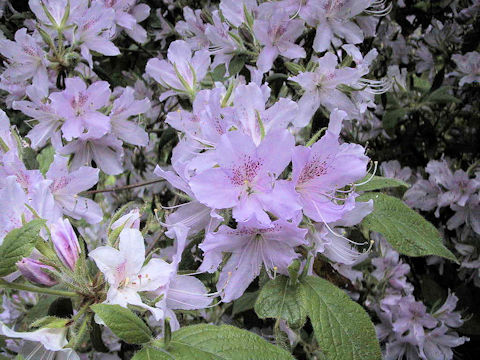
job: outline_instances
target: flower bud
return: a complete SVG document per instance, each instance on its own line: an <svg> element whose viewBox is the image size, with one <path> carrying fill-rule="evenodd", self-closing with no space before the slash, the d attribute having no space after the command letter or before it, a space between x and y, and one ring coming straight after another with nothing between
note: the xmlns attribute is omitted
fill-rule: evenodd
<svg viewBox="0 0 480 360"><path fill-rule="evenodd" d="M54 268L50 266L46 265L39 261L34 259L28 258L24 258L16 263L18 269L23 276L28 280L34 283L47 286L52 286L58 283L51 275L44 271L44 269L54 270Z"/></svg>
<svg viewBox="0 0 480 360"><path fill-rule="evenodd" d="M77 261L81 250L78 241L77 237L68 219L59 219L58 221L50 226L51 233L52 239L53 244L58 256L65 266L69 267L72 270L74 270Z"/></svg>
<svg viewBox="0 0 480 360"><path fill-rule="evenodd" d="M122 225L124 229L129 228L139 230L140 224L140 213L138 208L134 208L136 209L131 210L128 214L124 215L117 220L112 224L111 229L114 230L120 227Z"/></svg>

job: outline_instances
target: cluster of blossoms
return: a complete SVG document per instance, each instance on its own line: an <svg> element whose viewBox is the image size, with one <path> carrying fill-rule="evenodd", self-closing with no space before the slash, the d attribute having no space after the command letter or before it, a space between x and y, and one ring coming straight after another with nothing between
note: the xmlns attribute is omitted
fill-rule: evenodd
<svg viewBox="0 0 480 360"><path fill-rule="evenodd" d="M460 313L455 310L458 300L456 296L449 292L445 303L428 312L424 302L415 299L413 293L414 287L406 278L411 268L401 260L398 253L389 246L381 236L377 235L379 256L370 260L374 268L367 282L371 281L376 290L367 301L367 305L375 312L381 322L377 326L377 334L380 340L385 343L386 348L385 359L441 359L453 357L452 348L462 345L468 338L459 336L453 329L463 326L464 321Z"/></svg>
<svg viewBox="0 0 480 360"><path fill-rule="evenodd" d="M446 102L446 117L458 108L462 115L473 112L469 92L480 80L480 54L474 49L460 46L467 27L480 13L477 1L462 9L455 1L444 25L434 20L420 32L415 14L401 19L410 1L356 0L225 0L196 9L200 2L156 1L157 11L138 0L28 0L28 9L20 13L13 1L0 1L0 19L5 9L6 34L0 33L0 100L7 113L0 109L0 286L4 288L0 318L0 334L10 339L0 346L0 355L21 354L33 359L59 355L71 359L127 359L133 352L125 343L147 344L142 352L173 349L170 339L193 323L244 323L244 328L252 328L242 313L253 310L263 319L250 299L260 298L264 286L286 278L286 291L301 292L307 279L323 277L340 293L335 300L351 301L333 282L374 314L381 350L373 334L376 360L382 353L386 359L453 359L453 350L468 341L461 328L465 320L456 308L458 299L451 291L435 305L419 298L418 283L408 278L411 268L377 231L370 227L379 195L401 197L410 207L433 215L448 247L436 239L444 257L452 249L459 260L458 277L480 287L480 174L477 161L464 172L465 159L457 161L429 152L427 139L405 156L427 153L404 169L396 159L411 135L409 122L436 127L434 116ZM329 350L318 334L294 325L281 313L274 326L264 321L257 333L284 346L281 333L288 336L292 352L306 358L324 356ZM150 330L135 314L140 314L154 332L154 337L136 342L101 314L107 307L130 318L129 333L141 326L143 339ZM451 265L434 255L426 260L429 271ZM60 311L55 296L68 300L67 313ZM32 308L41 315L22 316ZM28 342L40 342L32 351ZM307 314L317 332L314 317ZM479 135L472 128L467 135Z"/></svg>

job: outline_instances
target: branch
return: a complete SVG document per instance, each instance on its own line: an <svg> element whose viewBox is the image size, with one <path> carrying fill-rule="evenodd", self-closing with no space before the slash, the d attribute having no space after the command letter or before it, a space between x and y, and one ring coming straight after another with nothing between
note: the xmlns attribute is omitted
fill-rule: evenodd
<svg viewBox="0 0 480 360"><path fill-rule="evenodd" d="M138 187L145 186L156 183L164 181L164 179L156 179L158 180L153 180L139 183L135 184L128 185L112 188L106 189L92 190L83 192L82 194L94 194L107 192L111 192L122 191Z"/></svg>

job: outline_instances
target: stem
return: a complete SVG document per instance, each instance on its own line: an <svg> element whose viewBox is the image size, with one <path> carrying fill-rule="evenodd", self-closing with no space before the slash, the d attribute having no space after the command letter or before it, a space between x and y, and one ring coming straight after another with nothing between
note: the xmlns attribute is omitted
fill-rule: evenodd
<svg viewBox="0 0 480 360"><path fill-rule="evenodd" d="M43 288L31 285L19 284L13 283L9 283L3 280L0 280L0 288L6 288L26 291L46 294L65 297L77 297L78 295L77 293L68 291L59 290L48 288Z"/></svg>
<svg viewBox="0 0 480 360"><path fill-rule="evenodd" d="M156 179L158 180L153 180L139 183L135 184L127 185L114 188L96 190L86 191L82 193L84 194L92 194L108 192L122 191L138 187L145 186L156 183L164 181L164 179Z"/></svg>

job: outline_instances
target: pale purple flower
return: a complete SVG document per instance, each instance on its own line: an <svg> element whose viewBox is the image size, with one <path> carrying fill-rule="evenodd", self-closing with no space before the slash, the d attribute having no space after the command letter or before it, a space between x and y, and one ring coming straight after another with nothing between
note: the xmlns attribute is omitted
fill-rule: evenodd
<svg viewBox="0 0 480 360"><path fill-rule="evenodd" d="M49 63L46 57L46 54L35 38L27 34L27 28L21 28L15 34L15 41L4 39L0 39L0 54L6 58L6 69L1 76L12 80L16 80L25 82L31 79L38 82L48 82L47 66Z"/></svg>
<svg viewBox="0 0 480 360"><path fill-rule="evenodd" d="M26 88L26 94L30 100L14 101L12 105L13 109L22 111L26 115L39 122L31 129L27 136L31 141L32 148L37 149L44 146L50 138L54 137L58 138L60 134L59 130L62 125L62 117L57 115L48 98L49 94L48 87L48 83L42 82L39 83L35 82Z"/></svg>
<svg viewBox="0 0 480 360"><path fill-rule="evenodd" d="M98 182L98 178L99 170L89 167L83 166L72 172L68 172L68 158L57 155L55 155L54 160L46 174L46 178L52 181L50 188L55 200L56 205L61 208L64 213L76 219L82 218L92 224L100 222L103 218L102 211L99 205L92 200L79 196L78 193L89 189Z"/></svg>
<svg viewBox="0 0 480 360"><path fill-rule="evenodd" d="M337 57L332 53L328 52L323 57L316 59L317 67L314 72L304 72L289 78L289 80L297 82L305 91L298 102L299 110L298 116L301 120L303 126L307 125L319 106L324 106L327 110L332 111L336 108L346 111L350 117L358 113L356 106L348 96L336 88L339 84L352 85L357 83L362 76L358 69L352 68L343 68L337 69L338 61Z"/></svg>
<svg viewBox="0 0 480 360"><path fill-rule="evenodd" d="M245 135L238 131L233 131L223 135L213 154L218 166L204 171L190 179L190 186L196 198L202 203L214 209L233 208L233 217L239 222L245 222L254 218L262 224L270 224L270 218L265 211L269 211L282 219L291 219L300 208L291 184L286 181L276 181L276 179L290 162L291 158L291 150L294 145L294 139L285 129L269 132L257 148L249 136Z"/></svg>
<svg viewBox="0 0 480 360"><path fill-rule="evenodd" d="M408 167L404 167L402 168L400 163L396 160L389 161L383 162L380 166L381 171L383 176L388 178L392 178L401 180L405 182L408 182L412 176L412 170Z"/></svg>
<svg viewBox="0 0 480 360"><path fill-rule="evenodd" d="M277 220L269 227L264 227L254 223L239 224L235 230L223 224L217 232L208 234L200 247L204 253L204 259L200 269L206 271L212 272L217 269L222 260L223 253L232 253L220 274L216 289L224 291L223 302L229 302L240 297L251 282L259 275L263 264L269 274L276 272L287 274L287 268L298 255L295 251L295 247L307 243L304 239L307 230L298 228L295 224L282 220Z"/></svg>
<svg viewBox="0 0 480 360"><path fill-rule="evenodd" d="M422 359L428 360L432 359L439 360L449 360L453 359L453 353L452 348L460 346L470 339L466 337L461 337L455 332L449 331L448 326L442 325L426 333L424 341L420 346L420 355Z"/></svg>
<svg viewBox="0 0 480 360"><path fill-rule="evenodd" d="M209 294L204 284L198 279L193 276L187 275L181 275L177 273L178 269L186 243L186 239L189 229L183 225L179 225L174 227L174 234L175 241L174 252L171 265L172 269L169 280L153 293L157 296L163 295L162 299L154 305L163 310L166 317L170 318L171 331L175 331L179 329L180 325L173 310L194 310L206 308L212 303L212 297L217 294Z"/></svg>
<svg viewBox="0 0 480 360"><path fill-rule="evenodd" d="M306 55L305 49L299 45L295 44L296 39L301 35L304 29L304 24L302 20L298 19L291 19L287 13L279 9L278 11L274 12L268 20L256 19L253 26L254 33L260 44L264 46L259 55L257 62L257 67L263 72L268 72L272 67L274 61L280 54L288 59L293 59L304 58Z"/></svg>
<svg viewBox="0 0 480 360"><path fill-rule="evenodd" d="M81 12L77 13L74 21L76 26L74 30L68 37L71 42L79 45L81 50L81 54L88 62L91 68L93 65L92 56L90 51L94 51L107 56L115 56L120 54L119 49L115 46L111 40L115 32L115 11L110 8L106 8L101 2L94 2L90 7Z"/></svg>
<svg viewBox="0 0 480 360"><path fill-rule="evenodd" d="M202 10L200 9L193 10L188 7L183 7L183 16L186 21L178 21L175 25L175 29L190 46L195 50L199 50L203 48L207 48L209 45L209 41L205 33L206 29L206 25L203 21L201 17Z"/></svg>
<svg viewBox="0 0 480 360"><path fill-rule="evenodd" d="M167 216L165 222L165 226L170 229L164 234L171 238L177 237L178 227L188 229L188 235L195 234L203 230L207 232L216 227L223 218L218 215L208 207L196 200L182 204L172 213ZM173 161L176 172L164 170L157 165L154 171L154 174L165 179L175 188L184 192L193 199L194 195L190 187L183 171L178 167L178 163Z"/></svg>
<svg viewBox="0 0 480 360"><path fill-rule="evenodd" d="M451 230L457 228L463 224L467 224L474 231L478 234L480 234L480 196L477 192L477 194L472 195L464 206L460 206L456 204L451 205L451 209L456 212L447 222L447 228Z"/></svg>
<svg viewBox="0 0 480 360"><path fill-rule="evenodd" d="M144 43L147 39L147 35L146 30L138 24L149 16L150 8L147 4L136 4L138 0L102 0L106 8L112 8L115 12L115 23L128 34L131 38L140 43Z"/></svg>
<svg viewBox="0 0 480 360"><path fill-rule="evenodd" d="M58 221L50 225L51 239L54 246L56 252L58 256L65 266L69 267L71 270L75 270L75 266L79 256L81 249L76 235L68 219L59 219Z"/></svg>
<svg viewBox="0 0 480 360"><path fill-rule="evenodd" d="M152 312L157 321L164 316L163 310L146 305L142 300L138 292L154 291L167 283L173 270L172 265L160 259L153 258L144 266L145 258L145 246L143 237L140 231L135 229L127 228L120 233L119 250L109 246L102 246L97 248L90 252L89 257L93 259L102 273L103 273L109 285L106 302L110 304L117 304L126 308L128 304L135 305L146 309Z"/></svg>
<svg viewBox="0 0 480 360"><path fill-rule="evenodd" d="M24 277L31 282L42 285L48 286L52 286L58 283L48 272L44 270L54 270L54 268L50 266L46 265L39 261L34 259L28 258L24 258L15 264L22 275Z"/></svg>
<svg viewBox="0 0 480 360"><path fill-rule="evenodd" d="M369 159L365 154L365 150L362 146L355 144L339 143L339 135L342 121L345 116L345 112L335 111L332 115L328 129L322 138L310 147L298 146L294 148L292 163L293 163L292 178L293 185L300 196L300 200L305 215L318 222L329 223L341 219L344 214L353 209L355 202L354 198L351 194L345 197L338 195L336 191L363 178L366 174L366 169Z"/></svg>
<svg viewBox="0 0 480 360"><path fill-rule="evenodd" d="M434 317L449 327L457 328L463 325L464 321L461 316L461 312L455 311L457 305L458 299L454 294L449 291L445 303L432 314Z"/></svg>
<svg viewBox="0 0 480 360"><path fill-rule="evenodd" d="M471 83L480 82L480 53L476 52L469 52L464 55L456 54L452 55L452 60L456 63L458 70L456 74L462 76L459 83L460 86Z"/></svg>
<svg viewBox="0 0 480 360"><path fill-rule="evenodd" d="M321 253L332 261L343 264L349 265L353 265L366 255L355 249L352 245L356 244L345 236L345 230L342 228L351 227L360 223L364 217L373 211L373 200L366 202L361 202L355 203L355 207L350 211L344 214L341 219L333 223L328 224L318 223L314 225L316 231L310 231L308 236L313 244L315 253Z"/></svg>
<svg viewBox="0 0 480 360"><path fill-rule="evenodd" d="M416 345L420 344L423 342L425 335L425 328L430 329L434 328L437 324L437 320L430 314L426 312L426 307L422 302L416 301L413 295L403 297L398 304L398 310L397 319L393 323L393 330L401 335L409 330L409 336Z"/></svg>
<svg viewBox="0 0 480 360"><path fill-rule="evenodd" d="M213 146L219 142L221 135L225 134L230 128L236 124L233 119L233 112L231 108L221 106L222 99L225 93L225 88L215 88L202 90L198 92L193 103L193 107L192 112L181 109L168 113L166 119L166 123L178 130L183 132L192 139L207 145Z"/></svg>
<svg viewBox="0 0 480 360"><path fill-rule="evenodd" d="M417 208L424 211L428 211L432 210L437 207L438 201L438 197L440 193L440 188L429 180L420 179L414 184L407 191L404 195L404 201L411 207Z"/></svg>
<svg viewBox="0 0 480 360"><path fill-rule="evenodd" d="M238 48L238 43L234 40L230 34L231 32L238 36L238 32L230 28L221 18L218 11L214 11L212 14L213 24L207 24L206 27L205 34L210 42L210 46L209 50L211 54L216 56L211 66L213 70L217 65L224 64L227 70L235 52ZM229 3L234 2L238 4L240 3L234 0Z"/></svg>
<svg viewBox="0 0 480 360"><path fill-rule="evenodd" d="M146 98L142 100L135 100L133 88L128 87L123 90L123 92L113 103L112 109L109 114L112 132L120 139L128 143L139 146L146 146L148 143L148 134L137 124L128 120L130 117L139 115L147 112L150 108L150 101Z"/></svg>
<svg viewBox="0 0 480 360"><path fill-rule="evenodd" d="M192 50L189 44L182 40L177 40L170 44L167 54L168 61L155 58L148 61L146 67L146 73L151 76L159 83L166 88L172 90L163 94L161 100L176 93L191 95L195 94L199 83L205 76L210 65L210 56L208 50L198 50L192 57Z"/></svg>
<svg viewBox="0 0 480 360"><path fill-rule="evenodd" d="M62 155L73 154L71 165L72 170L78 169L85 165L90 165L92 160L94 160L97 166L104 172L110 175L116 175L122 173L124 170L122 165L122 161L124 153L122 141L116 138L115 136L109 134L99 138L76 139L63 146L56 146L57 152Z"/></svg>
<svg viewBox="0 0 480 360"><path fill-rule="evenodd" d="M219 6L225 19L235 27L239 27L242 23L246 22L244 8L245 7L247 11L251 12L257 9L257 0L222 0Z"/></svg>
<svg viewBox="0 0 480 360"><path fill-rule="evenodd" d="M364 34L362 30L352 19L361 13L372 5L373 0L348 0L344 1L338 0L321 0L317 2L310 1L312 11L308 14L304 13L305 19L308 25L316 27L316 35L313 44L313 49L318 52L322 52L328 49L332 41L338 44L335 38L341 38L350 44L358 44L364 41Z"/></svg>
<svg viewBox="0 0 480 360"><path fill-rule="evenodd" d="M290 123L298 127L302 127L302 120L298 115L297 104L292 100L285 98L281 98L274 104L267 109L265 95L262 88L253 82L246 85L240 85L235 89L234 96L234 118L238 121L241 128L244 133L250 135L256 145L260 144L262 137L262 130L266 135L271 131L287 128Z"/></svg>
<svg viewBox="0 0 480 360"><path fill-rule="evenodd" d="M443 186L448 190L439 195L438 202L440 207L456 204L460 206L465 206L470 197L480 188L480 182L475 179L471 179L465 171L461 170L457 170L445 185Z"/></svg>
<svg viewBox="0 0 480 360"><path fill-rule="evenodd" d="M73 0L29 0L29 7L35 15L39 22L47 26L47 32L49 27L56 29L56 28L61 29L72 24L72 20L87 9L88 3L83 1ZM64 18L68 7L70 14L62 28L62 21ZM53 23L47 15L43 7L44 6L54 21Z"/></svg>
<svg viewBox="0 0 480 360"><path fill-rule="evenodd" d="M98 81L87 87L84 81L78 77L65 79L65 83L66 87L63 91L50 94L51 108L60 116L62 116L65 122L62 126L63 137L67 140L84 136L91 138L99 138L109 132L111 128L109 117L97 111L107 105L111 94L108 82L102 81Z"/></svg>

